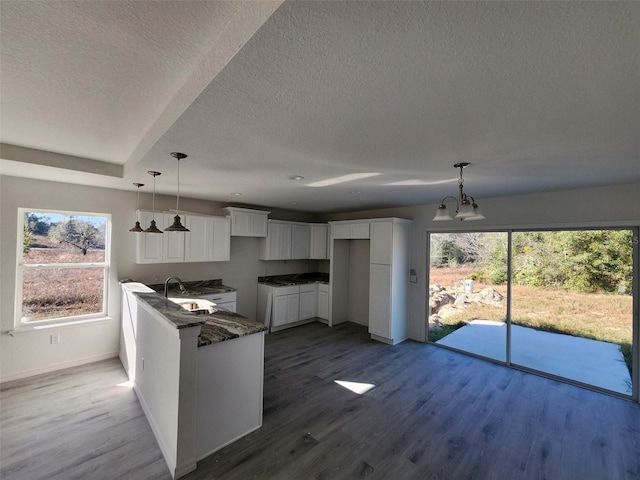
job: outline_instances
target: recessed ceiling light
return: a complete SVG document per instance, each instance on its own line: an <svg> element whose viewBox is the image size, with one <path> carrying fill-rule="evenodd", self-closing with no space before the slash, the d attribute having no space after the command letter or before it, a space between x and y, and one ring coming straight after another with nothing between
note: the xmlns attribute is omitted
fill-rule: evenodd
<svg viewBox="0 0 640 480"><path fill-rule="evenodd" d="M300 181L304 179L304 177L300 175L291 175L287 177L289 180L296 181Z"/></svg>
<svg viewBox="0 0 640 480"><path fill-rule="evenodd" d="M238 192L237 192L233 192L229 195L236 196L240 196L243 194Z"/></svg>
<svg viewBox="0 0 640 480"><path fill-rule="evenodd" d="M291 202L288 204L292 205L296 205L299 203L297 202Z"/></svg>
<svg viewBox="0 0 640 480"><path fill-rule="evenodd" d="M360 191L351 191L348 193L356 195L363 193Z"/></svg>

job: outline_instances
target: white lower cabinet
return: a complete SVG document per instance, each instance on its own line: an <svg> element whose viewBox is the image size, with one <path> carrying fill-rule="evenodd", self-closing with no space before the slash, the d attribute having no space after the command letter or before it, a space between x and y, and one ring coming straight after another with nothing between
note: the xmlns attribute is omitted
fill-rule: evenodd
<svg viewBox="0 0 640 480"><path fill-rule="evenodd" d="M224 293L199 295L199 298L207 300L212 302L221 307L233 312L237 311L237 292L226 292Z"/></svg>
<svg viewBox="0 0 640 480"><path fill-rule="evenodd" d="M300 285L300 312L299 319L304 320L316 317L317 315L318 293L318 285L314 283L312 284Z"/></svg>
<svg viewBox="0 0 640 480"><path fill-rule="evenodd" d="M325 284L318 284L318 300L317 317L327 321L329 317L329 285Z"/></svg>
<svg viewBox="0 0 640 480"><path fill-rule="evenodd" d="M273 298L273 306L271 324L273 327L277 327L299 321L299 316L300 296L299 291L295 293L276 292L279 290L286 289L290 291L294 289L298 289L297 285L296 287L286 287L276 289Z"/></svg>
<svg viewBox="0 0 640 480"><path fill-rule="evenodd" d="M328 285L314 283L279 287L258 283L258 296L256 317L259 322L266 322L270 317L270 325L272 329L279 329L297 325L305 322L312 321L318 317L328 319ZM322 300L319 291L320 286L324 289ZM268 300L271 295L271 301Z"/></svg>

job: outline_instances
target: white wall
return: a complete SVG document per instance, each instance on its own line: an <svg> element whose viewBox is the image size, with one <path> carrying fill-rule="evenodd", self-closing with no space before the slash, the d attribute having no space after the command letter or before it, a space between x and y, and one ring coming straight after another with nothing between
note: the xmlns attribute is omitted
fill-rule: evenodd
<svg viewBox="0 0 640 480"><path fill-rule="evenodd" d="M184 281L220 278L228 285L237 288L238 313L251 318L256 316L257 276L314 271L329 262L305 261L258 261L258 238L231 237L231 262L140 265L135 264L135 234L127 231L133 226L137 193L5 176L0 176L0 262L0 381L5 381L117 355L120 339L120 297L119 279L130 278L147 284L161 283L169 276L178 274ZM15 307L14 302L17 229L17 211L19 207L43 209L77 210L112 214L112 266L110 275L108 311L112 320L102 325L68 327L11 337L6 332L14 328ZM181 198L181 210L224 216L223 203ZM272 211L271 217L288 220L317 221L317 217L291 212ZM156 196L156 210L167 210L175 207L175 196ZM141 194L140 208L151 208L151 194ZM60 332L60 343L55 345L49 343L50 334Z"/></svg>
<svg viewBox="0 0 640 480"><path fill-rule="evenodd" d="M326 271L328 261L277 261L265 262L258 260L258 238L233 237L231 243L231 261L196 264L135 265L135 234L127 231L133 225L136 193L4 176L0 176L0 361L0 377L2 381L117 355L120 335L120 290L117 279L131 278L144 283L159 283L171 275L178 275L184 280L222 278L225 283L238 289L238 313L255 318L258 276L321 270ZM113 227L109 306L111 322L97 326L70 327L61 330L61 344L49 345L49 332L11 337L5 333L14 327L15 270L17 231L17 211L19 207L38 209L82 210L112 214ZM435 223L431 221L437 204L337 214L321 218L286 212L273 212L271 217L288 220L311 221L385 217L412 218L410 267L416 269L419 283L409 283L409 337L415 339L425 339L426 250L427 230L462 229L468 226L474 229L547 226L640 225L640 183L625 185L500 198L478 199L487 220L470 223L457 222ZM181 198L182 210L222 216L221 203ZM174 207L175 197L156 196L156 210L167 210ZM140 208L151 208L151 194L141 195Z"/></svg>
<svg viewBox="0 0 640 480"><path fill-rule="evenodd" d="M403 207L336 214L326 216L325 221L371 218L398 217L414 220L411 226L411 239L410 268L415 269L418 277L418 283L409 283L409 319L408 332L409 338L422 341L425 339L427 257L426 253L427 231L438 231L474 229L481 230L486 229L544 227L633 226L640 226L640 183L633 184L496 198L477 198L478 203L487 220L468 222L432 222L438 204Z"/></svg>

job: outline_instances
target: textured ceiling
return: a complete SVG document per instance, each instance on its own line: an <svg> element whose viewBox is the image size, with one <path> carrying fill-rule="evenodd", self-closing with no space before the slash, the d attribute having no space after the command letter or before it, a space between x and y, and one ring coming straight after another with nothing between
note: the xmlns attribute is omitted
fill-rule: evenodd
<svg viewBox="0 0 640 480"><path fill-rule="evenodd" d="M37 161L31 151L2 152L3 173L30 176L58 174L65 181L128 188L132 182L149 180L145 170L159 170L158 192L175 193L175 162L168 153L181 150L190 156L181 163L181 193L190 197L308 211L325 212L434 202L455 192L457 172L451 165L462 160L473 164L465 172L466 190L477 198L640 181L640 2L286 2L273 12L247 2L189 2L189 9L167 2L119 2L115 13L102 2L2 2L2 142L123 165L123 178L88 168L60 169L81 159L61 159L58 164ZM347 175L369 173L368 178L316 188L308 185ZM236 35L240 41L221 44L221 39ZM288 175L303 175L305 180L290 181ZM44 166L26 169L31 162ZM64 72L73 66L66 82Z"/></svg>

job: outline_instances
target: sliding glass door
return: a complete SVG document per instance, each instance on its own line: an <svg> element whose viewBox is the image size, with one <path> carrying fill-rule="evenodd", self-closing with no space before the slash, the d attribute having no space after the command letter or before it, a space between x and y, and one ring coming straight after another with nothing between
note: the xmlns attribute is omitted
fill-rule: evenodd
<svg viewBox="0 0 640 480"><path fill-rule="evenodd" d="M507 295L506 285L508 236L506 232L470 233L455 233L431 234L429 289L429 322L428 335L429 341L503 362L507 361L507 327L506 323Z"/></svg>
<svg viewBox="0 0 640 480"><path fill-rule="evenodd" d="M429 235L429 284L428 341L444 346L547 375L629 396L633 395L633 360L634 318L634 298L637 263L638 229L590 229L534 231L435 233Z"/></svg>
<svg viewBox="0 0 640 480"><path fill-rule="evenodd" d="M511 362L516 365L631 396L631 356L633 336L633 230L567 230L562 231L536 231L514 232L512 236L512 311Z"/></svg>

